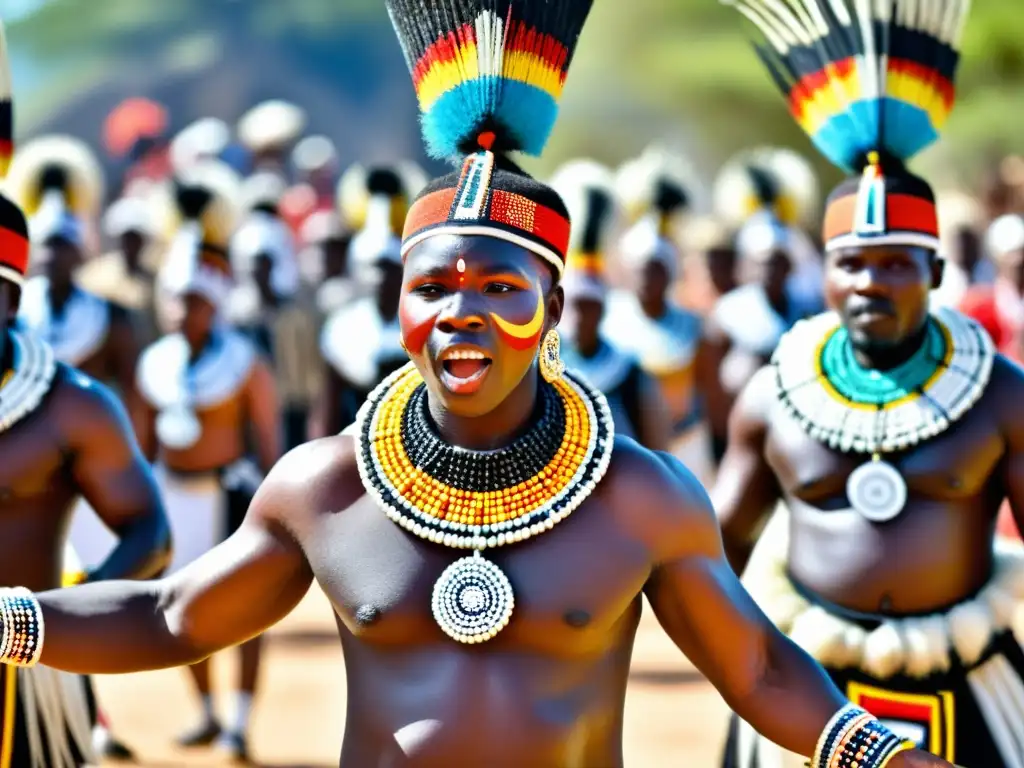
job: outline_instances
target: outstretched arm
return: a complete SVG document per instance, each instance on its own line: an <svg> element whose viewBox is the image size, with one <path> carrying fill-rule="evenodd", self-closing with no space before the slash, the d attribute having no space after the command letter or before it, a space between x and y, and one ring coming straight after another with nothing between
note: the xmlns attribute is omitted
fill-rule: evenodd
<svg viewBox="0 0 1024 768"><path fill-rule="evenodd" d="M766 413L773 390L772 368L763 368L750 381L733 408L729 421L728 447L721 463L711 497L718 514L728 560L737 574L742 573L753 549L758 534L781 494L776 478L766 459L764 450L767 430Z"/></svg>
<svg viewBox="0 0 1024 768"><path fill-rule="evenodd" d="M657 476L646 478L645 508L651 510L657 543L656 566L644 590L665 632L721 693L729 706L758 732L793 753L812 756L818 739L832 718L848 702L821 667L800 648L776 629L749 596L726 560L716 520L710 502L697 480L673 457L659 453L663 466ZM911 750L894 756L888 768L919 768L949 766L944 760Z"/></svg>
<svg viewBox="0 0 1024 768"><path fill-rule="evenodd" d="M325 469L338 449L314 443L301 446L281 460L260 488L240 529L229 539L172 576L153 582L114 581L45 592L37 596L43 611L45 631L41 663L67 671L86 674L113 674L187 665L256 636L286 616L307 592L313 575L297 539L298 529L316 509L327 508Z"/></svg>
<svg viewBox="0 0 1024 768"><path fill-rule="evenodd" d="M101 520L118 538L118 543L104 562L87 576L89 580L122 579L145 579L158 576L169 563L171 545L169 525L161 499L150 469L136 441L124 407L107 388L69 370L60 395L58 422L63 432L63 450L70 458L70 471L76 486Z"/></svg>
<svg viewBox="0 0 1024 768"><path fill-rule="evenodd" d="M671 638L721 693L730 707L764 736L798 754L811 755L821 732L835 712L847 702L821 668L805 653L780 633L753 602L726 560L714 511L698 481L676 459L660 453L663 465L657 475L647 478L645 505L654 515L660 551L656 553L656 566L645 590L657 618Z"/></svg>

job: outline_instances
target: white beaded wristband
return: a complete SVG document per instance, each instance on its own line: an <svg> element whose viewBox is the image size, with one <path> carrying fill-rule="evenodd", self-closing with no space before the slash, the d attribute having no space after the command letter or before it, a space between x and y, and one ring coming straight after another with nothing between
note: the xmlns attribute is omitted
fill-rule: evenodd
<svg viewBox="0 0 1024 768"><path fill-rule="evenodd" d="M44 636L44 624L41 606L33 593L25 588L0 588L0 622L2 622L2 636L0 636L0 663L15 666L32 667L38 662L42 651Z"/></svg>

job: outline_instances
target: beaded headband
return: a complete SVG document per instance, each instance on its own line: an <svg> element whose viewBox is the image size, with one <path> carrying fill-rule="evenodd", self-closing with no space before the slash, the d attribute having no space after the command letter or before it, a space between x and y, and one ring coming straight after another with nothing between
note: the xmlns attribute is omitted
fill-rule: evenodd
<svg viewBox="0 0 1024 768"><path fill-rule="evenodd" d="M926 4L904 0L867 4L856 0L793 0L791 9L771 0L730 0L733 5L759 28L766 42L754 47L789 104L789 111L819 149L835 166L859 176L846 181L829 196L824 225L825 250L866 245L905 245L939 249L939 231L934 195L926 181L910 174L904 164L937 140L955 102L954 78L959 61L959 48L970 0L931 0Z"/></svg>
<svg viewBox="0 0 1024 768"><path fill-rule="evenodd" d="M568 67L593 0L388 0L387 7L412 75L422 115L422 133L428 152L438 159L459 159L461 170L428 184L411 208L404 227L402 255L429 237L447 234L483 235L511 242L543 258L561 276L568 247L569 215L556 192L521 171L506 155L514 151L541 155L555 121Z"/></svg>

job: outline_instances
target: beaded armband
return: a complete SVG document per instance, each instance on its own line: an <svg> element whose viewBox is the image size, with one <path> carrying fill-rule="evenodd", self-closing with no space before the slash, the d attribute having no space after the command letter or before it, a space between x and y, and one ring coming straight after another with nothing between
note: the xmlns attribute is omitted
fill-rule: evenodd
<svg viewBox="0 0 1024 768"><path fill-rule="evenodd" d="M895 754L913 748L912 744L903 740L862 708L849 704L835 714L821 734L811 761L808 765L812 768L884 768Z"/></svg>
<svg viewBox="0 0 1024 768"><path fill-rule="evenodd" d="M31 667L37 663L41 654L44 636L44 625L41 607L31 591L20 588L0 588L0 663L16 666Z"/></svg>

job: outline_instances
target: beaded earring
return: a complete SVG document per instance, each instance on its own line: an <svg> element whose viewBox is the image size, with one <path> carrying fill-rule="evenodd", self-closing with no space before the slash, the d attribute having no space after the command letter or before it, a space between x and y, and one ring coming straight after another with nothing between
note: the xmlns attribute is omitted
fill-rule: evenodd
<svg viewBox="0 0 1024 768"><path fill-rule="evenodd" d="M541 345L539 363L540 371L543 378L550 383L558 381L564 373L566 367L560 357L560 337L556 329L551 329L546 334Z"/></svg>

